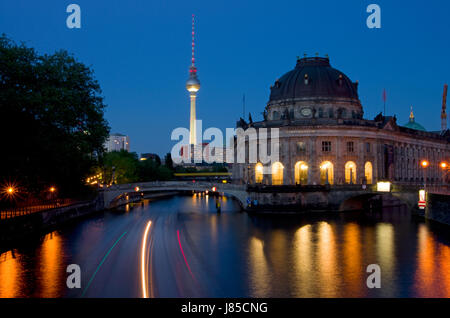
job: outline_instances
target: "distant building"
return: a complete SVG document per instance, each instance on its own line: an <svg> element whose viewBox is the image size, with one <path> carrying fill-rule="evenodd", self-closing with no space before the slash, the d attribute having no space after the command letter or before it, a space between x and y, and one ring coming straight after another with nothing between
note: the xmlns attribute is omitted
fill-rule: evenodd
<svg viewBox="0 0 450 318"><path fill-rule="evenodd" d="M119 151L124 150L129 152L130 148L129 143L129 136L122 135L122 134L115 133L110 135L105 144L105 149L106 147L107 152Z"/></svg>
<svg viewBox="0 0 450 318"><path fill-rule="evenodd" d="M197 164L202 164L225 163L226 155L226 147L211 146L208 142L200 144L194 145L182 145L179 156L186 166L194 166Z"/></svg>

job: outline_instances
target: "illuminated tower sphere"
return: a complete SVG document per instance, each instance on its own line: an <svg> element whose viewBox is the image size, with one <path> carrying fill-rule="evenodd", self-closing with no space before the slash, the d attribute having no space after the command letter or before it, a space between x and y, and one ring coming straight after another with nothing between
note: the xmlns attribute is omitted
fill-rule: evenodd
<svg viewBox="0 0 450 318"><path fill-rule="evenodd" d="M197 77L197 70L195 66L194 49L195 44L194 43L194 15L192 15L192 62L189 73L189 78L186 83L186 88L190 94L190 139L189 141L191 145L196 143L196 94L200 88L200 82Z"/></svg>

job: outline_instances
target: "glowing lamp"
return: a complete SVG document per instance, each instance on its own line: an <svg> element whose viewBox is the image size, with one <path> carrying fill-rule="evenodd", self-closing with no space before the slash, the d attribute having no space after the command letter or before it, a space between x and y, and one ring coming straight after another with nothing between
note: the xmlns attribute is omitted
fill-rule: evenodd
<svg viewBox="0 0 450 318"><path fill-rule="evenodd" d="M425 201L425 191L426 190L423 189L419 190L419 201Z"/></svg>
<svg viewBox="0 0 450 318"><path fill-rule="evenodd" d="M135 188L136 193L137 192L141 189L137 186Z"/></svg>
<svg viewBox="0 0 450 318"><path fill-rule="evenodd" d="M389 182L378 182L377 185L377 191L380 192L390 192L391 187L391 183Z"/></svg>
<svg viewBox="0 0 450 318"><path fill-rule="evenodd" d="M419 198L418 205L419 209L425 209L426 207L426 193L424 189L420 189L422 190L419 190Z"/></svg>
<svg viewBox="0 0 450 318"><path fill-rule="evenodd" d="M50 187L49 191L50 189L50 193L51 191L52 193L56 191L56 188L54 187Z"/></svg>
<svg viewBox="0 0 450 318"><path fill-rule="evenodd" d="M426 160L422 160L421 163L420 163L423 168L427 168L429 166L429 162Z"/></svg>
<svg viewBox="0 0 450 318"><path fill-rule="evenodd" d="M446 169L448 166L449 165L445 162L441 162L440 165L440 166L442 169Z"/></svg>
<svg viewBox="0 0 450 318"><path fill-rule="evenodd" d="M213 188L212 186L212 191L215 192L216 192L217 188L214 186Z"/></svg>

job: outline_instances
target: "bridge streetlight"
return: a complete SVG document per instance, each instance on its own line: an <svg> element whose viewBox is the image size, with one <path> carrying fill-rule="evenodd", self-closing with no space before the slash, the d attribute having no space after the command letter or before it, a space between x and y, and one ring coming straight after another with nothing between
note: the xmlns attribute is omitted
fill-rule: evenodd
<svg viewBox="0 0 450 318"><path fill-rule="evenodd" d="M421 167L425 170L423 170L424 183L424 189L426 192L426 180L427 176L426 173L426 169L429 165L429 161L427 160L422 160L420 163Z"/></svg>
<svg viewBox="0 0 450 318"><path fill-rule="evenodd" d="M442 170L442 183L445 184L447 183L446 179L447 175L447 173L449 170L449 166L447 162L444 161L439 164L439 165Z"/></svg>

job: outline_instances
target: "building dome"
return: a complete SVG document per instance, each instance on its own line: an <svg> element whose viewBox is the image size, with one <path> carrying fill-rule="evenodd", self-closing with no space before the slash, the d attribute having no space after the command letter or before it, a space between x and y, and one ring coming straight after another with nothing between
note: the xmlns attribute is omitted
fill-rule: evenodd
<svg viewBox="0 0 450 318"><path fill-rule="evenodd" d="M269 120L276 120L289 117L291 119L326 118L362 118L363 112L357 91L358 84L351 81L344 73L331 67L330 62L328 57L306 57L297 60L296 67L275 81L271 88L270 98L266 108Z"/></svg>
<svg viewBox="0 0 450 318"><path fill-rule="evenodd" d="M409 120L406 124L405 124L402 126L411 129L413 129L422 131L426 131L426 129L420 124L416 122L415 123L415 119L412 108L411 106L411 110Z"/></svg>
<svg viewBox="0 0 450 318"><path fill-rule="evenodd" d="M353 83L345 74L331 67L329 58L313 57L303 58L297 60L296 67L279 78L271 88L270 101L274 101L323 97L324 98L340 98L351 99L358 102L357 83Z"/></svg>

